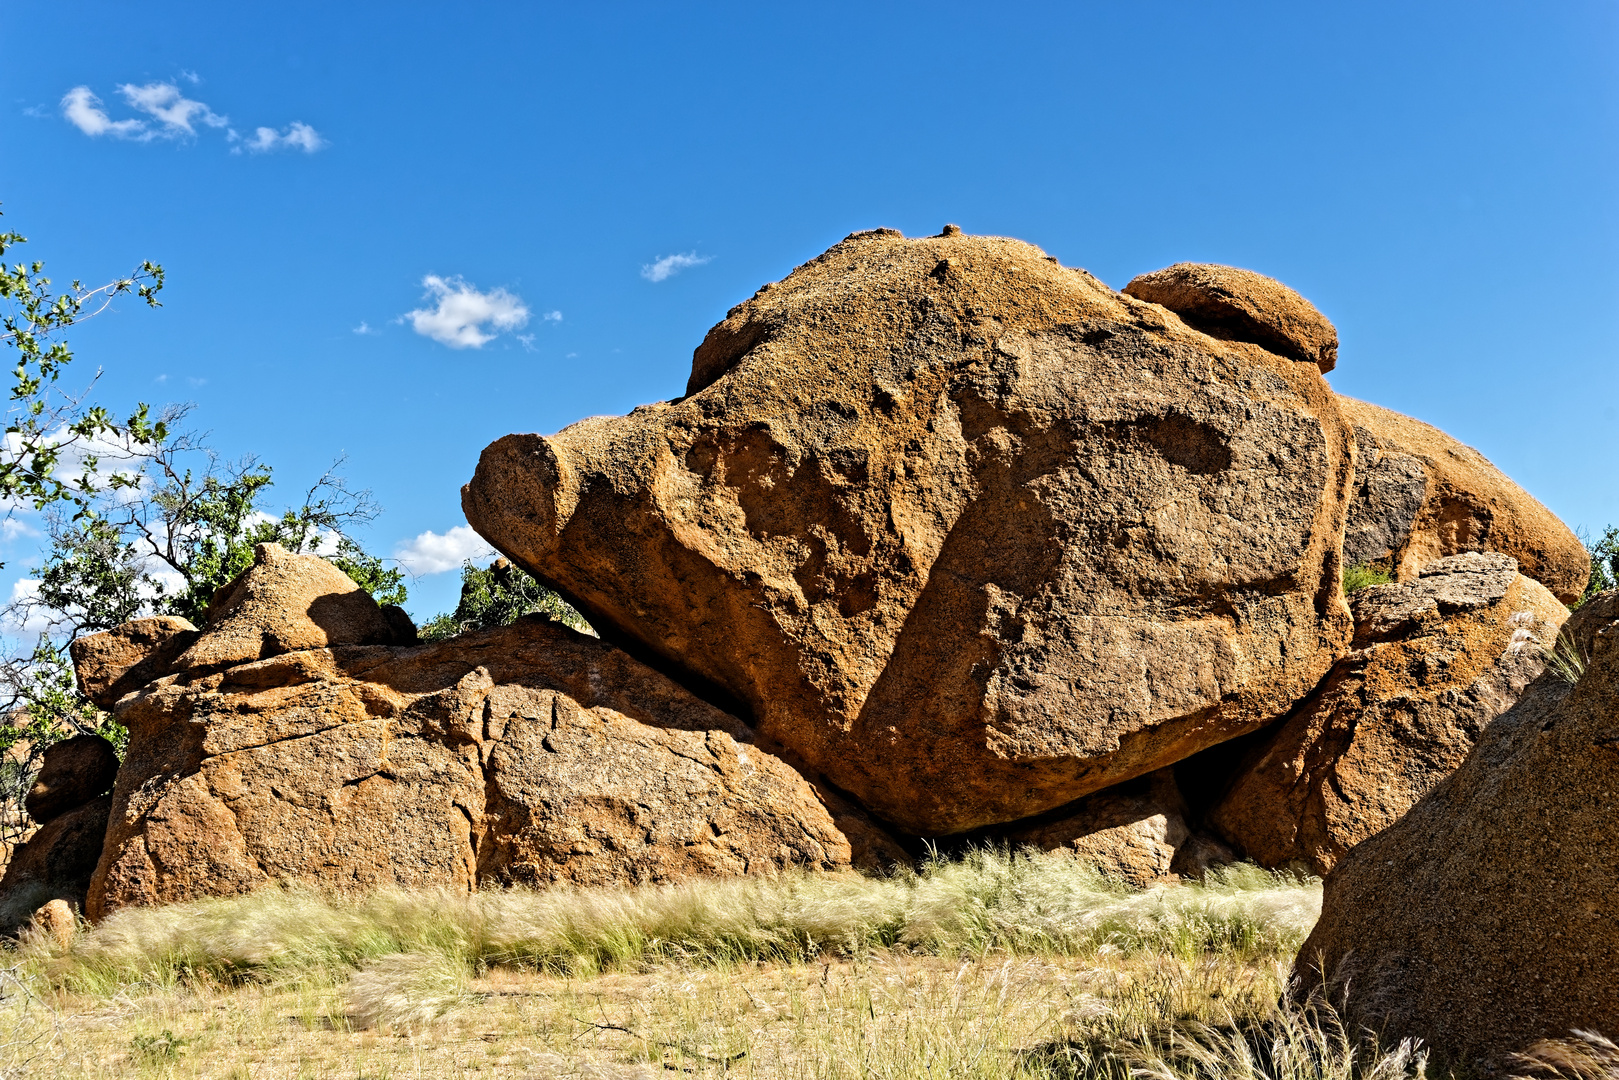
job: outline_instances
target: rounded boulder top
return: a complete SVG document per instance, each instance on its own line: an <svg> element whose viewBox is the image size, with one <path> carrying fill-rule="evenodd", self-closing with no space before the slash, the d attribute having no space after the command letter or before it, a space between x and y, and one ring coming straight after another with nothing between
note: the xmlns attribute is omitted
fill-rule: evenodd
<svg viewBox="0 0 1619 1080"><path fill-rule="evenodd" d="M44 752L42 767L24 801L26 811L36 823L43 824L94 800L112 788L119 766L117 754L112 743L98 735L82 734L52 745Z"/></svg>
<svg viewBox="0 0 1619 1080"><path fill-rule="evenodd" d="M1339 341L1335 327L1309 301L1281 282L1253 271L1215 264L1181 263L1134 278L1123 290L1127 295L1162 306L1176 313L1189 325L1216 338L1251 342L1289 359L1316 364L1323 374L1335 368Z"/></svg>

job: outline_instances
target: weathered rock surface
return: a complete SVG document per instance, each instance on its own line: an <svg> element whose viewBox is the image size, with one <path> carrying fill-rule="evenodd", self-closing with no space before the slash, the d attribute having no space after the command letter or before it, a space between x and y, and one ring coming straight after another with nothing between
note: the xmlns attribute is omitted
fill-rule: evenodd
<svg viewBox="0 0 1619 1080"><path fill-rule="evenodd" d="M1299 954L1296 968L1305 994L1321 988L1321 970L1336 1001L1347 987L1345 1022L1382 1027L1387 1038L1418 1036L1446 1054L1499 1064L1503 1055L1576 1029L1612 1032L1619 1006L1619 819L1619 709L1619 593L1607 593L1582 605L1564 627L1590 665L1573 688L1551 671L1536 679L1515 706L1490 725L1464 763L1393 825L1352 849L1326 879L1323 915Z"/></svg>
<svg viewBox="0 0 1619 1080"><path fill-rule="evenodd" d="M1195 328L1216 338L1252 342L1289 359L1316 364L1323 374L1335 368L1339 341L1335 327L1307 300L1278 281L1252 271L1215 264L1182 263L1134 278L1123 290L1126 294L1170 309Z"/></svg>
<svg viewBox="0 0 1619 1080"><path fill-rule="evenodd" d="M1577 602L1589 578L1589 559L1581 542L1565 524L1473 449L1429 425L1375 405L1340 396L1339 405L1354 427L1358 447L1356 489L1346 528L1343 550L1346 565L1386 561L1402 581L1411 580L1433 559L1469 551L1494 551L1513 557L1523 574L1541 583L1566 604Z"/></svg>
<svg viewBox="0 0 1619 1080"><path fill-rule="evenodd" d="M1063 851L1098 867L1105 873L1139 887L1184 876L1201 878L1211 863L1234 861L1232 855L1188 827L1188 810L1169 768L1082 799L1075 806L1056 811L1035 824L1006 826L995 835L1013 847L1031 846L1044 851Z"/></svg>
<svg viewBox="0 0 1619 1080"><path fill-rule="evenodd" d="M212 623L187 655L207 657L211 666L179 670L120 700L117 714L130 730L130 745L115 788L106 845L89 891L87 910L96 919L122 907L246 892L273 881L297 881L337 891L390 884L471 887L483 881L639 882L704 873L745 873L797 865L830 869L849 865L850 847L806 780L752 742L747 727L616 649L539 617L416 648L354 645L290 651L220 670L209 637L251 642L255 635L241 621ZM239 592L263 596L250 579L263 572L285 582L285 568L269 561L249 570ZM286 592L300 605L312 589L293 580ZM269 610L267 625L286 626L285 616Z"/></svg>
<svg viewBox="0 0 1619 1080"><path fill-rule="evenodd" d="M206 632L172 662L174 671L239 664L294 651L344 645L391 644L401 641L399 632L371 595L335 566L318 556L290 553L275 543L257 545L254 566L223 588L210 601Z"/></svg>
<svg viewBox="0 0 1619 1080"><path fill-rule="evenodd" d="M0 883L0 933L13 934L35 908L53 899L60 899L79 910L85 907L87 889L103 847L113 796L106 795L51 819L13 852Z"/></svg>
<svg viewBox="0 0 1619 1080"><path fill-rule="evenodd" d="M1017 241L953 235L911 241L889 230L855 235L733 310L696 351L688 398L582 422L554 436L511 435L489 446L462 498L469 522L505 554L574 603L602 633L695 685L719 689L744 705L764 741L781 745L900 829L935 836L1040 814L1266 723L1311 690L1346 646L1350 619L1338 591L1338 545L1348 501L1351 433L1319 371L1244 341L1211 339L1159 307L1121 294Z"/></svg>
<svg viewBox="0 0 1619 1080"><path fill-rule="evenodd" d="M1338 662L1322 686L1251 756L1211 815L1212 823L1249 858L1274 868L1302 864L1314 873L1326 873L1356 844L1388 827L1463 761L1486 726L1512 705L1543 668L1540 644L1553 642L1568 610L1541 585L1517 573L1514 560L1499 554L1467 554L1434 561L1415 582L1366 587L1349 598L1356 620L1356 650Z"/></svg>
<svg viewBox="0 0 1619 1080"><path fill-rule="evenodd" d="M25 810L36 823L44 824L109 792L112 788L119 764L115 748L108 740L96 735L78 735L49 746L44 753L40 770L24 800Z"/></svg>
<svg viewBox="0 0 1619 1080"><path fill-rule="evenodd" d="M69 646L80 690L99 707L110 711L121 697L168 673L175 659L195 642L199 632L187 619L171 616L157 616L130 620L111 630L85 635L75 639Z"/></svg>

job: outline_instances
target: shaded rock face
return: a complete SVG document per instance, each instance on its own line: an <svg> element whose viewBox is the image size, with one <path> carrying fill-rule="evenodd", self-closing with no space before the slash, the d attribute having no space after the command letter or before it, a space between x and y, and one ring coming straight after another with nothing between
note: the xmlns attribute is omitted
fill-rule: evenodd
<svg viewBox="0 0 1619 1080"><path fill-rule="evenodd" d="M0 934L13 934L39 905L59 899L76 909L84 909L88 887L102 849L113 798L109 793L52 818L15 850L0 880Z"/></svg>
<svg viewBox="0 0 1619 1080"><path fill-rule="evenodd" d="M1435 558L1471 551L1497 552L1515 558L1522 573L1542 584L1567 605L1577 602L1589 579L1589 558L1581 542L1566 525L1474 450L1427 424L1373 405L1340 396L1339 405L1354 428L1358 449L1356 489L1346 525L1343 549L1345 565L1385 561L1402 581L1415 578Z"/></svg>
<svg viewBox="0 0 1619 1080"><path fill-rule="evenodd" d="M54 744L46 749L39 772L24 801L25 810L36 823L44 824L109 792L112 788L119 764L115 748L108 740L96 735L79 735Z"/></svg>
<svg viewBox="0 0 1619 1080"><path fill-rule="evenodd" d="M937 836L1040 814L1266 723L1312 689L1346 645L1350 620L1338 592L1338 545L1348 500L1352 436L1318 370L1243 341L1214 340L1159 306L1122 295L1016 241L955 235L911 241L889 231L853 236L732 311L696 351L688 398L582 422L555 436L511 435L487 448L462 500L469 522L501 551L578 606L599 630L697 687L716 688L745 707L759 732L902 830Z"/></svg>
<svg viewBox="0 0 1619 1080"><path fill-rule="evenodd" d="M1015 847L1031 846L1043 851L1064 851L1136 887L1188 877L1201 878L1209 866L1234 861L1234 856L1211 838L1194 833L1188 823L1189 811L1169 769L1164 769L1080 800L1076 805L1055 811L1035 823L1015 823L995 831L995 838Z"/></svg>
<svg viewBox="0 0 1619 1080"><path fill-rule="evenodd" d="M1181 263L1135 278L1125 286L1124 293L1174 311L1189 325L1216 338L1253 342L1278 355L1316 365L1323 374L1335 368L1339 341L1334 326L1302 296L1274 279L1247 270L1214 264Z"/></svg>
<svg viewBox="0 0 1619 1080"><path fill-rule="evenodd" d="M1346 989L1345 1021L1382 1028L1389 1039L1416 1035L1447 1055L1489 1065L1541 1038L1564 1037L1573 1029L1606 1031L1619 1015L1619 922L1614 901L1619 891L1619 799L1614 797L1619 755L1619 593L1605 593L1581 606L1564 627L1590 665L1574 687L1550 671L1535 681L1515 705L1489 726L1463 764L1393 825L1351 850L1326 879L1322 917L1301 950L1296 967L1305 994L1322 988L1322 970L1335 1001Z"/></svg>
<svg viewBox="0 0 1619 1080"><path fill-rule="evenodd" d="M826 869L849 865L850 847L809 784L789 767L754 745L745 726L609 645L532 616L510 626L415 648L355 645L289 651L229 667L183 668L121 699L116 713L130 731L129 749L111 800L111 818L86 905L92 919L128 906L243 893L276 881L298 881L328 889L355 890L385 885L473 887L482 881L642 882L702 873L745 873L798 865ZM218 657L209 637L218 631L230 642L255 640L241 620L204 631L187 655ZM260 563L237 586L247 596L264 595L251 577L285 570ZM300 606L319 582L287 587ZM292 617L271 611L266 624L285 627Z"/></svg>
<svg viewBox="0 0 1619 1080"><path fill-rule="evenodd" d="M1214 825L1247 857L1271 867L1299 865L1324 875L1356 844L1390 826L1462 762L1488 724L1511 706L1542 669L1541 644L1553 642L1568 610L1541 585L1518 574L1513 559L1497 554L1470 554L1434 561L1415 582L1371 587L1352 595L1357 650L1340 660L1326 680L1265 743L1255 749L1210 817Z"/></svg>

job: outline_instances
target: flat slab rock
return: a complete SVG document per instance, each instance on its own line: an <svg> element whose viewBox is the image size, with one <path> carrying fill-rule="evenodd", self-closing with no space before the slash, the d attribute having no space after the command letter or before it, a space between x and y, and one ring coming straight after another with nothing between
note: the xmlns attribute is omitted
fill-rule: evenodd
<svg viewBox="0 0 1619 1080"><path fill-rule="evenodd" d="M279 880L354 891L384 885L474 887L485 882L627 883L669 881L693 875L754 873L797 866L832 870L850 864L850 846L809 784L783 762L753 745L745 726L610 646L535 616L506 627L418 647L350 646L296 650L227 668L174 673L119 701L118 716L131 730L129 750L113 794L106 845L89 890L88 913L96 919L122 907L242 893Z"/></svg>
<svg viewBox="0 0 1619 1080"><path fill-rule="evenodd" d="M715 687L744 705L759 732L899 828L925 835L956 833L1040 814L1267 723L1312 689L1348 643L1350 618L1338 592L1337 550L1349 499L1352 434L1318 369L1241 339L1209 337L1164 307L1124 295L1018 241L959 234L913 240L882 230L853 236L731 311L696 351L686 398L578 423L554 436L511 435L487 447L462 500L469 522L507 556L570 599L603 634L696 686Z"/></svg>
<svg viewBox="0 0 1619 1080"><path fill-rule="evenodd" d="M1619 592L1590 599L1568 619L1563 630L1589 665L1573 687L1553 671L1538 677L1513 707L1490 724L1460 767L1389 827L1353 848L1326 879L1322 916L1299 954L1295 969L1301 997L1326 987L1350 1028L1381 1028L1385 1045L1414 1036L1453 1060L1487 1071L1512 1064L1507 1056L1578 1029L1612 1034L1619 1008L1619 862L1619 800L1614 797L1619 765Z"/></svg>
<svg viewBox="0 0 1619 1080"><path fill-rule="evenodd" d="M1268 739L1250 753L1210 816L1213 825L1246 857L1272 868L1295 867L1326 874L1357 844L1388 827L1461 764L1489 724L1511 707L1543 669L1542 648L1554 641L1568 611L1544 586L1518 574L1515 562L1505 555L1475 552L1434 561L1413 582L1370 587L1352 594L1358 648L1336 664L1326 680Z"/></svg>

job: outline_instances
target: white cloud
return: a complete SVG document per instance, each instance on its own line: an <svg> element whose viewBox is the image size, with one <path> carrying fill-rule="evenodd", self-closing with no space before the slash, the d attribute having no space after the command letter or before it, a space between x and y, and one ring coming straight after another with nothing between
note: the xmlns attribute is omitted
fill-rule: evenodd
<svg viewBox="0 0 1619 1080"><path fill-rule="evenodd" d="M298 149L311 154L325 147L327 143L312 126L301 122L294 122L282 133L273 128L261 126L256 128L254 136L243 143L249 152L260 153L283 149ZM233 130L232 137L239 138Z"/></svg>
<svg viewBox="0 0 1619 1080"><path fill-rule="evenodd" d="M550 321L559 322L563 320L563 314L558 310L554 310L543 314L544 321Z"/></svg>
<svg viewBox="0 0 1619 1080"><path fill-rule="evenodd" d="M70 90L60 102L63 115L84 133L91 136L111 135L115 137L145 141L154 137L143 121L132 119L113 121L100 106L102 101L86 86L78 86Z"/></svg>
<svg viewBox="0 0 1619 1080"><path fill-rule="evenodd" d="M38 602L38 595L42 584L40 580L23 578L13 583L8 604L4 609L0 609L0 633L16 636L37 634L51 629L54 624L52 614L44 609Z"/></svg>
<svg viewBox="0 0 1619 1080"><path fill-rule="evenodd" d="M456 526L443 535L430 530L420 534L412 540L399 542L394 548L394 557L405 570L413 576L431 575L457 569L467 560L475 561L493 556L496 551L469 526Z"/></svg>
<svg viewBox="0 0 1619 1080"><path fill-rule="evenodd" d="M459 277L447 278L429 274L423 280L426 298L437 302L435 307L413 310L400 317L402 321L408 319L416 332L452 348L480 348L500 333L523 327L529 321L530 311L519 297L501 287L482 293Z"/></svg>
<svg viewBox="0 0 1619 1080"><path fill-rule="evenodd" d="M352 333L362 336L372 336L380 334L382 332L374 328L370 327L367 321L362 320L360 324L352 329Z"/></svg>
<svg viewBox="0 0 1619 1080"><path fill-rule="evenodd" d="M176 138L195 135L194 122L217 128L225 126L228 118L215 114L205 103L187 98L174 83L151 83L146 85L122 84L119 89L130 105L160 121L163 126L157 135L167 138Z"/></svg>
<svg viewBox="0 0 1619 1080"><path fill-rule="evenodd" d="M656 283L661 282L687 268L703 265L712 260L710 256L699 257L695 251L681 254L673 254L656 259L653 263L642 265L641 276L651 282Z"/></svg>

